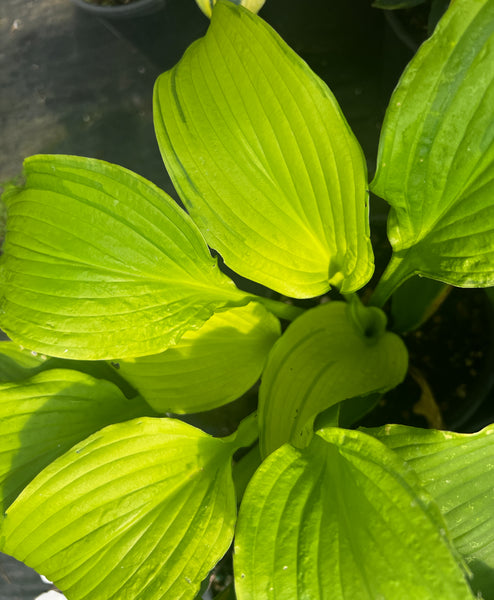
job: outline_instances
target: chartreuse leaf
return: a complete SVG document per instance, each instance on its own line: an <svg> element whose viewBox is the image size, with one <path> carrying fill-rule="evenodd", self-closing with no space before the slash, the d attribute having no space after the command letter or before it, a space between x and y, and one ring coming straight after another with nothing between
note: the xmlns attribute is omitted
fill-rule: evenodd
<svg viewBox="0 0 494 600"><path fill-rule="evenodd" d="M376 437L409 463L418 475L420 481L437 503L445 519L453 542L473 573L473 587L481 591L486 600L494 599L494 424L475 434L462 434L443 431L427 430L397 425L387 425L381 428L363 430Z"/></svg>
<svg viewBox="0 0 494 600"><path fill-rule="evenodd" d="M258 303L251 303L244 307L235 308L214 314L199 331L186 332L176 345L157 355L119 361L119 373L135 387L157 412L189 413L209 410L237 399L257 381L265 364L268 353L280 334L279 321Z"/></svg>
<svg viewBox="0 0 494 600"><path fill-rule="evenodd" d="M0 383L0 496L3 512L34 477L56 458L64 453L72 446L106 425L153 412L141 398L127 399L114 384L74 371L57 369L41 373L20 383Z"/></svg>
<svg viewBox="0 0 494 600"><path fill-rule="evenodd" d="M494 130L494 4L491 0L454 0L430 39L424 43L407 68L390 101L380 141L377 172L371 190L392 205L388 223L388 235L394 249L394 257L386 274L376 303L381 304L392 288L415 273L462 287L494 285Z"/></svg>
<svg viewBox="0 0 494 600"><path fill-rule="evenodd" d="M199 232L190 219L166 194L144 179L120 167L97 160L65 156L34 156L25 161L26 186L8 190L4 196L8 211L7 232L0 269L0 325L14 341L35 351L66 358L97 359L145 355L162 351L181 337L186 330L200 327L216 309L246 303L245 296L219 270Z"/></svg>
<svg viewBox="0 0 494 600"><path fill-rule="evenodd" d="M256 13L261 9L265 2L265 0L230 0L235 4L243 6L253 12ZM196 2L202 11L206 16L211 17L213 8L216 3L216 0L196 0Z"/></svg>
<svg viewBox="0 0 494 600"><path fill-rule="evenodd" d="M372 437L357 431L328 428L317 433L308 447L301 450L286 444L266 459L247 488L240 510L235 541L235 580L238 600L265 600L279 598L322 600L375 600L401 600L405 597L416 600L459 600L474 599L454 554L441 515L429 495L422 490L413 471L393 452Z"/></svg>
<svg viewBox="0 0 494 600"><path fill-rule="evenodd" d="M214 438L179 420L142 418L110 426L91 436L55 461L33 480L6 513L3 530L3 550L48 576L72 600L131 600L192 599L205 576L227 550L232 539L236 513L235 495L231 473L231 456L244 440Z"/></svg>
<svg viewBox="0 0 494 600"><path fill-rule="evenodd" d="M396 386L404 379L407 370L408 358L406 347L397 335L385 331L386 317L379 309L336 301L321 305L308 311L292 323L273 348L264 372L260 389L259 420L261 453L265 456L286 442L299 446L305 445L311 439L314 418L324 410L345 400L386 390Z"/></svg>
<svg viewBox="0 0 494 600"><path fill-rule="evenodd" d="M330 90L262 19L239 6L221 0L216 4L207 34L189 48L180 62L156 80L154 101L156 133L165 164L181 198L210 245L221 254L227 265L242 275L291 297L312 297L324 293L333 285L345 292L357 290L367 282L373 272L373 258L369 238L366 167L362 151Z"/></svg>

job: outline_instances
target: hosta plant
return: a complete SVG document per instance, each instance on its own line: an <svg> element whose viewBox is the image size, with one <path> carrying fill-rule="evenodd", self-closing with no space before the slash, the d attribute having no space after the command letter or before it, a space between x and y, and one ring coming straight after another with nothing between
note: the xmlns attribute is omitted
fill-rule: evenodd
<svg viewBox="0 0 494 600"><path fill-rule="evenodd" d="M384 391L397 387L407 372L407 350L399 334L390 330L384 308L391 297L397 330L417 326L443 283L466 288L494 286L494 3L490 0L456 0L406 69L390 101L381 134L377 172L369 188L389 203L388 235L393 256L372 294L361 295L374 270L369 228L367 171L363 153L330 90L258 15L223 0L216 3L208 33L189 48L180 62L157 79L154 96L156 134L164 161L187 213L150 182L120 167L96 160L70 156L34 156L25 161L24 181L3 193L8 215L0 275L0 325L12 341L1 343L0 432L1 548L51 578L70 600L173 600L193 598L233 542L234 588L224 590L223 598L313 600L459 600L494 597L494 426L469 435L392 425L368 429L351 428ZM260 379L258 406L228 436L213 436L179 416L219 409L255 389ZM271 291L253 294L221 271L209 248L232 270ZM327 297L331 287L340 295L305 308L302 299ZM432 290L418 276L440 282ZM414 313L400 291L414 298Z"/></svg>

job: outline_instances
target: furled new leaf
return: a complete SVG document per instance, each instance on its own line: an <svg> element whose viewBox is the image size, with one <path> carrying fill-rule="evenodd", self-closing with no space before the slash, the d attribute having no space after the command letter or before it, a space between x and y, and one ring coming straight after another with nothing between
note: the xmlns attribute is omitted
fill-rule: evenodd
<svg viewBox="0 0 494 600"><path fill-rule="evenodd" d="M160 352L180 338L185 331L199 327L218 309L247 302L244 296L218 268L201 235L188 216L166 194L144 179L123 168L97 160L65 156L34 156L25 162L26 185L20 188L12 188L3 195L8 209L7 233L0 265L0 325L14 341L28 348L53 356L87 359L120 358Z"/></svg>
<svg viewBox="0 0 494 600"><path fill-rule="evenodd" d="M391 99L387 112L380 142L377 173L371 189L390 203L391 209L388 225L388 234L394 250L394 260L385 278L394 278L393 285L416 273L461 287L494 285L494 82L494 3L490 0L454 0L431 37L420 49L409 65Z"/></svg>
<svg viewBox="0 0 494 600"><path fill-rule="evenodd" d="M362 152L330 90L261 18L230 2L220 0L215 7L207 35L188 49L181 61L157 80L154 100L156 133L165 164L181 198L210 245L221 254L227 265L242 275L292 297L310 297L325 293L333 284L345 292L357 290L367 282L373 272L373 258L369 238L366 167Z"/></svg>
<svg viewBox="0 0 494 600"><path fill-rule="evenodd" d="M456 548L464 558L474 576L472 587L482 592L482 598L490 600L494 599L494 495L494 424L475 434L462 434L444 431L427 430L397 425L387 425L381 428L363 430L373 435L397 453L413 467L421 482L437 503L443 515Z"/></svg>
<svg viewBox="0 0 494 600"><path fill-rule="evenodd" d="M265 456L286 442L299 446L306 444L312 435L314 418L322 411L345 400L387 390L399 384L405 377L408 361L407 351L402 341L397 335L385 331L386 319L381 310L340 302L329 302L308 311L292 323L273 348L263 375L260 391L259 415L261 452Z"/></svg>
<svg viewBox="0 0 494 600"><path fill-rule="evenodd" d="M100 380L76 371L62 370L50 370L18 383L0 383L0 496L2 514L28 483L44 468L74 445L109 424L153 413L141 398L127 399L117 387L108 381Z"/></svg>
<svg viewBox="0 0 494 600"><path fill-rule="evenodd" d="M230 0L235 4L239 4L243 6L253 12L256 13L261 9L265 2L265 0ZM196 2L202 11L206 16L211 17L213 8L216 3L216 0L196 0Z"/></svg>
<svg viewBox="0 0 494 600"><path fill-rule="evenodd" d="M231 438L214 438L178 420L143 418L107 427L73 448L38 475L8 510L4 521L2 549L46 575L72 600L144 600L193 599L205 576L227 550L232 540L236 511L235 495L231 474L231 457L237 446Z"/></svg>
<svg viewBox="0 0 494 600"><path fill-rule="evenodd" d="M329 428L319 431L307 448L299 450L287 444L276 451L262 464L246 490L240 510L235 541L235 578L238 600L304 599L319 600L401 600L405 598L425 600L474 600L463 573L453 553L441 515L429 495L422 490L413 471L394 453L376 440L360 432Z"/></svg>
<svg viewBox="0 0 494 600"><path fill-rule="evenodd" d="M208 410L221 406L238 398L256 382L260 375L270 350L280 333L279 321L258 303L252 303L244 307L235 308L214 314L200 330L185 333L177 344L161 354L119 361L119 373L131 383L157 412L191 413Z"/></svg>

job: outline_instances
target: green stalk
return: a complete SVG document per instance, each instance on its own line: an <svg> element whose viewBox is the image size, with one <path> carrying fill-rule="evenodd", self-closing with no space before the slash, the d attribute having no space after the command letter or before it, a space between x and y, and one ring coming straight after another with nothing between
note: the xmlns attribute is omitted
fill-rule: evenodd
<svg viewBox="0 0 494 600"><path fill-rule="evenodd" d="M355 292L345 294L341 294L343 300L349 304L351 304L355 302L359 302L362 303L357 293Z"/></svg>
<svg viewBox="0 0 494 600"><path fill-rule="evenodd" d="M279 301L259 296L253 296L252 299L262 304L277 317L285 320L292 321L305 312L305 309L298 307Z"/></svg>
<svg viewBox="0 0 494 600"><path fill-rule="evenodd" d="M410 266L405 257L399 257L393 254L367 305L382 308L386 302L398 287L414 274L410 269Z"/></svg>

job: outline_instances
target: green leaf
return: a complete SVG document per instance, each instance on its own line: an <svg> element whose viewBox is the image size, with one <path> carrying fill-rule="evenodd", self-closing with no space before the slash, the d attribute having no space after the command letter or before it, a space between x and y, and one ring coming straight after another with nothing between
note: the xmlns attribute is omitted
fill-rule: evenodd
<svg viewBox="0 0 494 600"><path fill-rule="evenodd" d="M244 6L244 7L253 12L256 13L261 9L265 2L265 0L230 0L235 4ZM211 17L213 8L216 3L216 0L196 0L196 2L204 14L210 18Z"/></svg>
<svg viewBox="0 0 494 600"><path fill-rule="evenodd" d="M238 398L257 381L265 364L270 349L280 334L280 322L259 304L252 303L246 306L217 313L199 330L187 332L176 345L157 355L119 361L119 373L133 385L157 412L191 413L205 411L221 406Z"/></svg>
<svg viewBox="0 0 494 600"><path fill-rule="evenodd" d="M494 483L494 424L475 434L462 434L444 431L426 430L398 425L387 425L381 428L363 430L377 438L410 464L417 474L422 484L435 500L445 519L453 542L473 573L473 589L481 591L485 600L494 599L494 501L492 492Z"/></svg>
<svg viewBox="0 0 494 600"><path fill-rule="evenodd" d="M385 316L379 309L362 307L357 308L358 315L354 314L355 305L342 302L329 302L308 311L291 324L271 352L261 382L259 412L261 454L265 456L286 442L299 446L305 445L311 439L314 419L318 413L345 400L386 390L396 386L404 379L407 370L408 358L406 347L398 336L385 330Z"/></svg>
<svg viewBox="0 0 494 600"><path fill-rule="evenodd" d="M74 445L108 424L153 413L141 398L127 399L118 388L108 381L99 380L76 371L62 370L50 370L19 383L0 383L0 495L3 511L9 506L27 484L44 468Z"/></svg>
<svg viewBox="0 0 494 600"><path fill-rule="evenodd" d="M413 274L419 274L461 287L480 287L494 284L494 134L494 3L490 0L455 0L442 18L431 38L424 43L407 68L391 99L386 115L380 142L377 172L371 190L388 201L391 207L388 225L388 235L394 249L394 260L384 279L394 279L393 287Z"/></svg>
<svg viewBox="0 0 494 600"><path fill-rule="evenodd" d="M265 600L277 598L324 600L402 600L406 598L421 600L473 600L463 572L452 553L441 516L432 500L419 486L415 475L399 457L376 440L360 432L326 428L318 432L307 449L299 450L287 445L281 447L262 464L246 491L240 510L236 536L234 561L236 589L239 600Z"/></svg>
<svg viewBox="0 0 494 600"><path fill-rule="evenodd" d="M207 34L189 48L178 65L158 78L154 98L156 133L165 164L181 198L210 245L220 253L228 266L244 276L289 296L301 298L317 296L336 286L345 292L357 290L367 282L373 271L373 260L369 237L366 167L362 152L330 90L261 18L229 2L218 1Z"/></svg>
<svg viewBox="0 0 494 600"><path fill-rule="evenodd" d="M452 288L446 284L425 278L413 277L409 279L394 292L392 296L391 310L393 330L402 333L414 330L418 328L433 315L447 297Z"/></svg>
<svg viewBox="0 0 494 600"><path fill-rule="evenodd" d="M25 490L7 512L3 529L3 550L45 574L72 600L136 600L193 599L205 576L227 550L232 539L236 513L235 495L231 474L231 456L238 447L232 438L218 439L178 420L142 418L107 427L76 446L45 469Z"/></svg>
<svg viewBox="0 0 494 600"><path fill-rule="evenodd" d="M119 358L157 353L176 342L186 330L200 327L217 309L246 303L245 297L218 268L199 232L190 219L166 194L144 179L120 167L97 160L65 156L35 156L25 162L26 185L21 188L12 188L4 195L8 210L7 234L0 266L0 325L14 341L32 350L62 358L98 359Z"/></svg>

